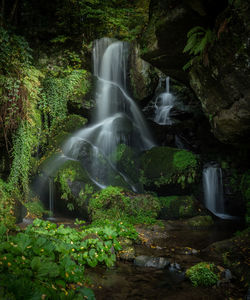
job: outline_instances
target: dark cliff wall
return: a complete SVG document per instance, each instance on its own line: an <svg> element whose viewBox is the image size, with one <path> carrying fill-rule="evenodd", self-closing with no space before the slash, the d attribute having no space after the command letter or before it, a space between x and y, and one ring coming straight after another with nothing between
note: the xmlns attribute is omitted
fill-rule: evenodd
<svg viewBox="0 0 250 300"><path fill-rule="evenodd" d="M250 122L250 31L250 1L230 1L230 5L225 1L204 1L200 0L194 1L161 1L152 0L151 5L151 13L149 25L141 41L143 52L142 58L158 68L166 74L191 86L202 105L203 110L209 120L212 131L216 138L224 143L238 146L249 144ZM193 60L192 66L186 71L182 70L185 64L190 58L183 50L187 42L187 32L196 25L211 29L214 36L214 41L206 50L206 64L203 59Z"/></svg>

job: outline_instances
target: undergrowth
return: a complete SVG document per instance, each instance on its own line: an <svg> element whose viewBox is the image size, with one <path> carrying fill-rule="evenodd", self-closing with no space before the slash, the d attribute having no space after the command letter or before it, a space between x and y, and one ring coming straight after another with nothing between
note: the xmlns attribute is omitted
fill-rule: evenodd
<svg viewBox="0 0 250 300"><path fill-rule="evenodd" d="M94 299L94 294L88 287L89 283L84 271L87 268L96 266L99 264L109 267L113 266L116 260L116 252L122 249L118 241L118 236L124 236L134 240L137 236L135 229L120 222L103 221L101 225L95 224L88 226L82 225L79 230L62 225L58 226L48 221L37 219L22 232L19 232L15 235L7 235L7 228L3 225L0 226L0 266L1 278L0 299L56 299ZM77 224L83 223L78 221Z"/></svg>

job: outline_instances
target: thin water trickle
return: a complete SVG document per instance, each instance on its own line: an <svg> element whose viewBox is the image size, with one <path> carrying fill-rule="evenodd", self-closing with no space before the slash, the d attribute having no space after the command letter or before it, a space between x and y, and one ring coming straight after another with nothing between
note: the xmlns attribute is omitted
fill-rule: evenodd
<svg viewBox="0 0 250 300"><path fill-rule="evenodd" d="M170 87L169 83L170 81L169 77L166 77L166 79L165 92L160 94L156 99L154 104L155 108L155 114L154 121L159 124L162 125L171 125L173 122L170 115L171 109L173 108L174 104L175 98L170 92Z"/></svg>
<svg viewBox="0 0 250 300"><path fill-rule="evenodd" d="M220 218L223 219L233 219L237 218L237 217L229 215L225 212L224 202L223 183L223 177L221 168L216 164L215 163L211 163L207 165L206 165L203 170L203 181L204 201L205 207L215 215Z"/></svg>

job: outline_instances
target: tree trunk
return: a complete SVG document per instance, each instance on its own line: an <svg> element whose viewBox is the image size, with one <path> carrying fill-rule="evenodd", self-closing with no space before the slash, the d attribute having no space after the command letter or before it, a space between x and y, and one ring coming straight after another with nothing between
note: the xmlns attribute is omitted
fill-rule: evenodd
<svg viewBox="0 0 250 300"><path fill-rule="evenodd" d="M15 0L15 1L12 8L10 15L10 16L9 20L11 24L15 15L16 10L18 3L19 0Z"/></svg>

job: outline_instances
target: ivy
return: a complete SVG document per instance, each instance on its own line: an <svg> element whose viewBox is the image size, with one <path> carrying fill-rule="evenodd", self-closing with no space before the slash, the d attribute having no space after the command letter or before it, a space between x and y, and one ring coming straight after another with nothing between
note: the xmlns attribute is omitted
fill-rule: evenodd
<svg viewBox="0 0 250 300"><path fill-rule="evenodd" d="M42 92L41 94L41 98L39 102L39 107L42 112L44 116L45 124L45 129L49 130L49 127L57 126L57 124L61 122L67 115L67 103L70 97L75 93L75 89L80 83L86 73L86 70L73 70L70 74L65 77L58 78L56 77L46 77L43 82Z"/></svg>

